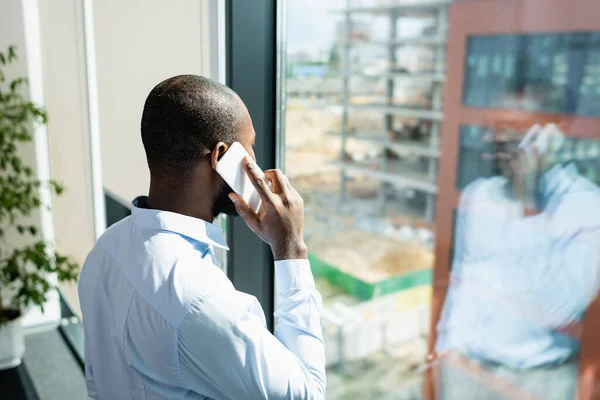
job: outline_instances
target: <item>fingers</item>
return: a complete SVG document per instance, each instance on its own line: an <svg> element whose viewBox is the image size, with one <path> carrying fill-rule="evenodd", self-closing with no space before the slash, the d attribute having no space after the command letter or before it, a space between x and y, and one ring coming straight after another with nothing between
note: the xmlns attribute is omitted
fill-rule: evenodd
<svg viewBox="0 0 600 400"><path fill-rule="evenodd" d="M235 193L230 193L229 197L233 204L236 210L239 215L246 223L253 231L258 228L259 221L258 216L251 208L247 203L242 197Z"/></svg>
<svg viewBox="0 0 600 400"><path fill-rule="evenodd" d="M273 204L274 202L274 195L268 186L263 176L261 176L259 170L255 167L255 163L247 157L243 161L244 168L253 185L257 191L260 197L264 203Z"/></svg>
<svg viewBox="0 0 600 400"><path fill-rule="evenodd" d="M273 188L275 193L281 194L289 196L291 189L291 184L289 180L285 174L281 170L277 169L275 170L269 170L265 171L265 176L272 182L274 186Z"/></svg>

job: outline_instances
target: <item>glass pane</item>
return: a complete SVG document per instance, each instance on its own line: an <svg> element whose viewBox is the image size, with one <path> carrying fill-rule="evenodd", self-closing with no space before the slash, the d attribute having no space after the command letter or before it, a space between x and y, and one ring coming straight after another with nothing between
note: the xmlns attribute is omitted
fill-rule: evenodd
<svg viewBox="0 0 600 400"><path fill-rule="evenodd" d="M313 272L324 301L322 319L327 351L328 399L379 398L418 398L422 390L422 371L425 366L431 307L435 236L434 232L438 161L440 156L441 87L444 79L446 6L438 6L398 15L377 2L353 2L350 7L379 8L345 15L346 1L287 1L287 94L285 122L285 170L306 201L306 234Z"/></svg>
<svg viewBox="0 0 600 400"><path fill-rule="evenodd" d="M286 3L286 61L284 114L285 171L306 201L306 235L313 273L323 298L322 322L327 350L328 399L525 399L592 398L599 375L600 349L593 343L600 331L593 322L600 317L595 305L600 279L600 23L586 16L600 12L600 3L581 1L575 8L570 0L482 0L460 1L424 0L291 0Z"/></svg>

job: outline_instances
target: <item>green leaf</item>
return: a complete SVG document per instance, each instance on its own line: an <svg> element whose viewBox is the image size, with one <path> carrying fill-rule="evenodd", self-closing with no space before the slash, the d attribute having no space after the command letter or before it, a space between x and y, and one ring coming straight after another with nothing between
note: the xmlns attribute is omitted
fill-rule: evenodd
<svg viewBox="0 0 600 400"><path fill-rule="evenodd" d="M15 91L17 90L19 86L27 82L25 78L19 78L17 79L16 79L10 83L10 90L14 92Z"/></svg>
<svg viewBox="0 0 600 400"><path fill-rule="evenodd" d="M34 247L37 252L45 254L45 252L46 246L44 242L37 242Z"/></svg>
<svg viewBox="0 0 600 400"><path fill-rule="evenodd" d="M55 182L53 182L54 189L57 195L61 195L64 191L64 187L61 185Z"/></svg>
<svg viewBox="0 0 600 400"><path fill-rule="evenodd" d="M8 47L8 61L10 62L14 60L18 59L16 52L17 48L16 46L12 45Z"/></svg>
<svg viewBox="0 0 600 400"><path fill-rule="evenodd" d="M22 172L22 163L20 158L16 157L14 157L11 161L12 166L15 171L15 172L20 173Z"/></svg>

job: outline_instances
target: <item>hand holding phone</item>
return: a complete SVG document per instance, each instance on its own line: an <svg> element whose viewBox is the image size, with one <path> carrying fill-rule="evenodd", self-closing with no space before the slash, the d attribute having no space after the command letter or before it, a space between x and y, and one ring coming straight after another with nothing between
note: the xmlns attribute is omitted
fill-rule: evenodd
<svg viewBox="0 0 600 400"><path fill-rule="evenodd" d="M523 150L526 154L530 155L533 148L538 155L545 155L552 150L556 150L561 147L564 142L564 135L556 125L552 123L548 123L543 128L537 124L532 127L528 132L520 143L519 148Z"/></svg>
<svg viewBox="0 0 600 400"><path fill-rule="evenodd" d="M235 142L217 164L217 170L235 192L229 195L238 213L252 231L271 247L275 260L307 259L307 251L303 235L304 213L304 205L301 196L292 186L288 178L280 170L268 170L263 172L249 156L240 156L241 152ZM224 159L233 148L234 152L228 157L229 161ZM252 208L251 201L254 205L258 204L257 208ZM227 161L219 168L220 162ZM237 169L241 168L242 176ZM237 167L232 168L230 162ZM248 188L249 183L252 190Z"/></svg>
<svg viewBox="0 0 600 400"><path fill-rule="evenodd" d="M539 125L534 125L525 136L519 145L519 151L512 163L512 169L514 174L513 185L513 194L515 198L523 203L525 209L538 211L541 206L540 197L540 179L544 171L549 167L548 163L550 151L555 151L561 147L565 140L564 135L555 124L550 123L542 127Z"/></svg>

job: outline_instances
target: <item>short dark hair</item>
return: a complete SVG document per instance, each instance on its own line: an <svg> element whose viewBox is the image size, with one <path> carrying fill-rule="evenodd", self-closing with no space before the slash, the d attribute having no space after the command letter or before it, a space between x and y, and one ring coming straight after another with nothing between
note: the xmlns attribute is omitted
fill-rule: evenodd
<svg viewBox="0 0 600 400"><path fill-rule="evenodd" d="M141 123L141 134L151 175L165 179L174 184L178 184L186 180L199 164L207 150L212 150L217 143L221 141L230 144L237 140L239 128L243 118L241 103L235 92L226 86L207 78L194 75L180 75L165 80L152 89L145 102Z"/></svg>

